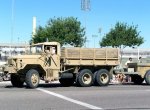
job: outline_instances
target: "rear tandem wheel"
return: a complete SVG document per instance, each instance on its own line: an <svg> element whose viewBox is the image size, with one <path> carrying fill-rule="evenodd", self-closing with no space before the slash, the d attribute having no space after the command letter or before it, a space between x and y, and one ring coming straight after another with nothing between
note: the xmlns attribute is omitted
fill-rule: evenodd
<svg viewBox="0 0 150 110"><path fill-rule="evenodd" d="M109 72L105 69L102 69L98 70L98 71L94 73L94 84L97 86L107 86L108 85L110 81L110 77Z"/></svg>
<svg viewBox="0 0 150 110"><path fill-rule="evenodd" d="M93 73L88 69L85 69L81 70L78 74L76 78L76 82L77 86L86 87L88 87L92 85L93 83Z"/></svg>

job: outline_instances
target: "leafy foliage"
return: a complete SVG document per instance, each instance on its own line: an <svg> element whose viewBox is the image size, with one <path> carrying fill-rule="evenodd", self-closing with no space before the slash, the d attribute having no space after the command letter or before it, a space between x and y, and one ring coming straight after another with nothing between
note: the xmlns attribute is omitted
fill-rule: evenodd
<svg viewBox="0 0 150 110"><path fill-rule="evenodd" d="M138 26L132 26L134 25L130 26L126 24L128 23L123 23L117 22L114 29L112 28L109 33L108 33L103 37L101 43L100 41L100 46L104 47L107 46L117 47L122 48L122 47L125 48L127 46L132 47L141 45L143 42L144 44L144 40L142 36L141 38L140 34L139 36L140 32L137 32L137 30Z"/></svg>
<svg viewBox="0 0 150 110"><path fill-rule="evenodd" d="M45 27L43 27L39 26L37 30L36 35L35 34L33 39L32 39L34 43L42 42L46 41L47 38L50 41L56 41L60 43L61 45L65 45L69 44L73 46L78 46L80 47L84 45L85 41L84 34L85 36L85 29L83 28L81 28L81 23L76 19L78 18L69 17L67 18L56 18L50 19Z"/></svg>

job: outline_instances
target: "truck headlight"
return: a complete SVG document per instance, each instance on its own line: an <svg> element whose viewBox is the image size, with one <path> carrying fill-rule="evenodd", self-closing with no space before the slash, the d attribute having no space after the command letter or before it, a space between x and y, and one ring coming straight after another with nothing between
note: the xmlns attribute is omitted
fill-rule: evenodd
<svg viewBox="0 0 150 110"><path fill-rule="evenodd" d="M17 59L8 59L8 65L17 66Z"/></svg>

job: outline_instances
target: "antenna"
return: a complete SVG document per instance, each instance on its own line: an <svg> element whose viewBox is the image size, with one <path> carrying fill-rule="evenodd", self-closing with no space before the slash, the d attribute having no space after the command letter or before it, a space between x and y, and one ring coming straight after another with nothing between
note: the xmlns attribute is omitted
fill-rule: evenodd
<svg viewBox="0 0 150 110"><path fill-rule="evenodd" d="M90 1L91 0L81 0L81 10L84 10L82 11L87 12L91 10ZM90 42L87 40L87 35L86 34L87 28L86 24L87 18L85 13L85 41L86 39L85 44L85 48L86 46L86 42Z"/></svg>

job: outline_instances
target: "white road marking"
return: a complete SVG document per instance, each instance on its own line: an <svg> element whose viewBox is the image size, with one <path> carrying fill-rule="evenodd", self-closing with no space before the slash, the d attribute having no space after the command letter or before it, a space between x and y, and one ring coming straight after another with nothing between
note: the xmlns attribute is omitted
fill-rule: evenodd
<svg viewBox="0 0 150 110"><path fill-rule="evenodd" d="M101 108L96 106L83 102L77 100L64 96L60 94L55 93L44 89L38 88L36 89L43 92L57 97L71 102L85 107L92 109L98 109L96 110L100 109L99 110L103 108Z"/></svg>

